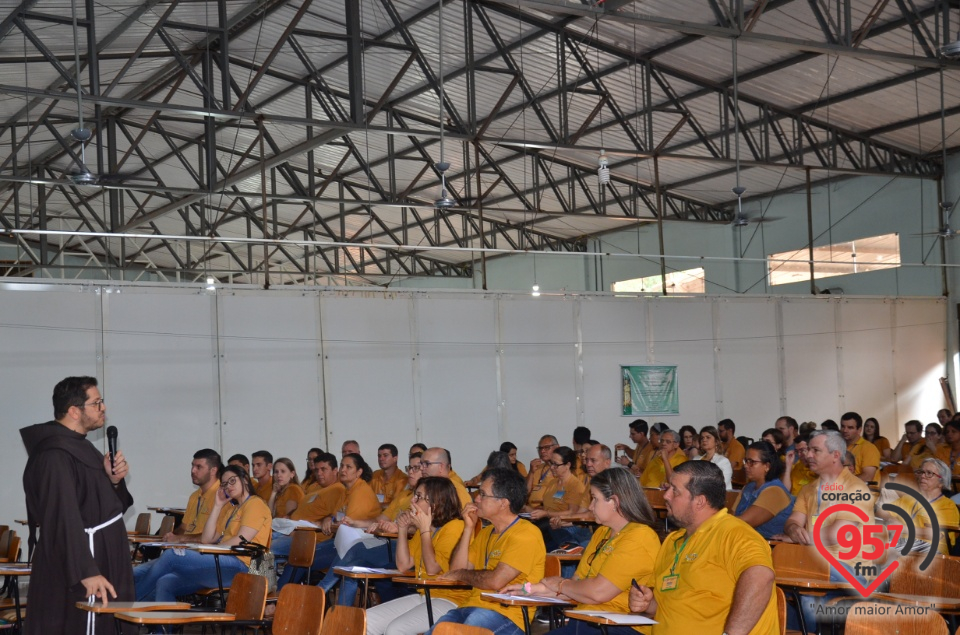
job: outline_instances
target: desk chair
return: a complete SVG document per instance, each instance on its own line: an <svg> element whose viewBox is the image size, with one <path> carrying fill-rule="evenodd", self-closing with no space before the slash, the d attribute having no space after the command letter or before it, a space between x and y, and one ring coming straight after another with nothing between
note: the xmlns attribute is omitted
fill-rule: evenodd
<svg viewBox="0 0 960 635"><path fill-rule="evenodd" d="M365 610L361 608L342 606L334 606L331 610L324 618L321 631L321 635L365 635L366 631L366 617Z"/></svg>
<svg viewBox="0 0 960 635"><path fill-rule="evenodd" d="M491 630L480 627L456 624L448 622L443 622L436 625L433 631L434 635L494 635Z"/></svg>
<svg viewBox="0 0 960 635"><path fill-rule="evenodd" d="M150 534L151 512L145 512L138 515L133 532L127 532L141 535L146 535Z"/></svg>
<svg viewBox="0 0 960 635"><path fill-rule="evenodd" d="M271 630L274 635L320 635L323 623L326 595L322 589L316 586L296 584L288 584L281 590Z"/></svg>

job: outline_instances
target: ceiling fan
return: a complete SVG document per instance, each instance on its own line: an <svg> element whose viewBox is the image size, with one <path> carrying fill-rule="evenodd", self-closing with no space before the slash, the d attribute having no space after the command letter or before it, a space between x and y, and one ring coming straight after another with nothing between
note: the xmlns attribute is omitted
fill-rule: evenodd
<svg viewBox="0 0 960 635"><path fill-rule="evenodd" d="M960 232L951 228L950 223L951 212L953 205L951 202L945 201L940 204L945 220L943 225L939 230L931 232L926 232L911 234L914 236L934 236L941 239L950 240L956 237Z"/></svg>
<svg viewBox="0 0 960 635"><path fill-rule="evenodd" d="M766 216L762 214L758 217L751 217L743 212L742 203L742 196L746 189L745 187L738 185L731 189L737 198L737 211L730 225L735 228L742 228L751 224L755 224L767 222L773 222L782 219L779 217L774 217Z"/></svg>

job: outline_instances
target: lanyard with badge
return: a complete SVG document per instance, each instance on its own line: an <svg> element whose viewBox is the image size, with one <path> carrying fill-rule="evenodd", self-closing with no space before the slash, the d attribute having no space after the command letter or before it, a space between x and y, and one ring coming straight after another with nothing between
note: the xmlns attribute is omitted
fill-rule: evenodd
<svg viewBox="0 0 960 635"><path fill-rule="evenodd" d="M224 530L222 531L220 536L216 539L216 544L219 544L222 540L230 524L234 517L240 509L251 497L249 495L243 502L238 505L233 509L224 526Z"/></svg>
<svg viewBox="0 0 960 635"><path fill-rule="evenodd" d="M506 527L502 533L500 533L494 542L493 546L495 547L501 541L503 537L520 519L519 515ZM488 538L487 545L485 549L485 553L484 570L488 569L488 566L492 551L489 548L489 544L490 538ZM491 539L494 532L491 530Z"/></svg>
<svg viewBox="0 0 960 635"><path fill-rule="evenodd" d="M689 539L689 534L684 539L683 543L676 550L673 564L670 569L670 574L665 576L662 581L660 591L671 591L677 589L679 582L679 574L675 573L676 568L678 564L681 555L684 550Z"/></svg>

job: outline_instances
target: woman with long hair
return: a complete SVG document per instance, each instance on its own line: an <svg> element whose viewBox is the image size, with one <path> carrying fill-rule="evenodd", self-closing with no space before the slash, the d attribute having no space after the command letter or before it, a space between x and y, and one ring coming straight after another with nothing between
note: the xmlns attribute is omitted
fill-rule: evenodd
<svg viewBox="0 0 960 635"><path fill-rule="evenodd" d="M245 470L238 466L226 466L223 471L214 504L201 536L201 543L234 546L244 541L257 543L269 547L271 535L271 515L266 503L253 494L253 485ZM213 555L189 550L184 551L169 549L164 551L157 563L136 585L137 601L173 601L178 596L187 595L203 588L218 586L217 567ZM229 585L235 573L248 572L250 557L221 554L218 559L225 587Z"/></svg>
<svg viewBox="0 0 960 635"><path fill-rule="evenodd" d="M643 585L652 585L654 576L653 565L661 543L654 528L655 516L635 477L628 470L612 468L602 471L592 478L590 489L590 509L600 526L594 533L572 578L556 577L543 578L540 582L506 586L505 592L555 596L576 604L578 610L587 610L622 613L629 612L628 598L632 579ZM572 620L569 625L550 632L555 635L599 635L602 629L597 625ZM611 635L636 635L636 630L628 626L608 626L605 632Z"/></svg>
<svg viewBox="0 0 960 635"><path fill-rule="evenodd" d="M397 522L400 529L396 552L396 569L413 574L416 578L433 579L448 571L452 554L462 535L464 524L460 516L460 505L456 490L449 479L437 477L425 477L417 484L411 508L398 517ZM424 632L430 628L425 600L422 592L389 601L367 610L367 635L410 635ZM446 589L438 588L431 591L432 607L435 620L469 598L470 591L466 589ZM404 539L411 528L415 531L408 541Z"/></svg>
<svg viewBox="0 0 960 635"><path fill-rule="evenodd" d="M274 518L289 518L290 514L295 511L304 497L304 491L300 486L294 463L288 458L282 457L274 460L273 487L268 505Z"/></svg>
<svg viewBox="0 0 960 635"><path fill-rule="evenodd" d="M890 443L888 439L880 434L879 424L876 418L870 417L864 420L863 427L863 438L869 442L873 443L881 453L881 459L884 461L890 461L892 451Z"/></svg>
<svg viewBox="0 0 960 635"><path fill-rule="evenodd" d="M681 441L680 448L687 456L691 460L699 457L702 453L699 446L699 436L695 428L690 425L684 425L679 430Z"/></svg>
<svg viewBox="0 0 960 635"><path fill-rule="evenodd" d="M701 454L697 459L711 462L720 467L724 477L725 487L728 491L732 489L732 478L733 470L731 462L725 457L719 453L720 441L718 428L711 426L706 426L701 429L700 436L700 446Z"/></svg>
<svg viewBox="0 0 960 635"><path fill-rule="evenodd" d="M780 479L784 469L783 463L771 444L765 441L752 443L748 448L743 462L748 482L733 505L734 514L752 526L765 538L769 539L775 535L783 533L784 524L792 512L794 499L789 490Z"/></svg>

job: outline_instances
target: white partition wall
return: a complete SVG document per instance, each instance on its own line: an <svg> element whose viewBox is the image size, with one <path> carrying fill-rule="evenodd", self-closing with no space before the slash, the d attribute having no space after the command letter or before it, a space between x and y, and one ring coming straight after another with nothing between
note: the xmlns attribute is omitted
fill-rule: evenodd
<svg viewBox="0 0 960 635"><path fill-rule="evenodd" d="M17 483L26 459L17 429L49 418L52 385L69 374L96 374L101 380L111 423L120 429L120 444L131 463L130 486L138 503L131 515L151 505L181 505L190 491L189 462L195 450L210 446L224 455L266 449L301 466L309 446L327 447L338 456L342 440L355 438L373 465L379 443L396 443L404 466L409 445L417 440L451 449L455 469L466 478L480 471L488 453L506 439L517 444L522 461L533 459L538 438L549 431L567 445L575 425L586 425L608 445L625 440L629 417L622 416L620 364L665 364L678 366L680 415L648 419L701 427L728 416L738 423L738 432L755 438L783 412L802 420L837 419L846 409L877 417L892 442L907 419L931 420L943 403L938 381L945 367L945 300L928 298L678 297L619 298L609 295L540 296L460 291L413 292L231 289L227 290L141 285L86 286L65 284L0 286L0 368L5 380L0 386L6 424L0 451L10 479ZM0 492L9 520L23 515L20 486ZM91 437L102 448L102 432Z"/></svg>

